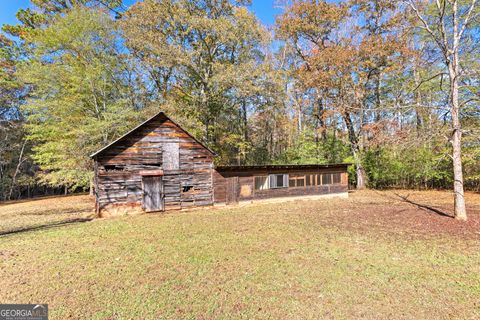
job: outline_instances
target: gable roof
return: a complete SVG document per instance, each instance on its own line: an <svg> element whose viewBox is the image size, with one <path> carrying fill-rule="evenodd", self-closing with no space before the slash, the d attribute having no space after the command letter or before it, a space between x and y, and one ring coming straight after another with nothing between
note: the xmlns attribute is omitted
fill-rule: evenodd
<svg viewBox="0 0 480 320"><path fill-rule="evenodd" d="M205 145L184 129L182 127L169 117L162 111L160 111L160 112L145 121L136 127L126 133L120 137L104 147L94 153L90 155L90 158L93 158L97 156L114 145L121 140L137 131L139 129L153 120L159 117L163 117L167 120L169 120L196 142L199 144L213 155L216 156L217 154Z"/></svg>

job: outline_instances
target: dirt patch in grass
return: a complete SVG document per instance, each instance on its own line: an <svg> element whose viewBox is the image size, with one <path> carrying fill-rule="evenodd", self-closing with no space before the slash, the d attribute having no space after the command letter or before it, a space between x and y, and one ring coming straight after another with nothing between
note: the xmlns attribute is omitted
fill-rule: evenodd
<svg viewBox="0 0 480 320"><path fill-rule="evenodd" d="M480 194L467 193L467 201L468 221L459 221L453 218L453 195L448 192L440 191L411 191L399 190L386 192L370 191L360 192L352 195L349 201L352 205L353 217L347 215L345 223L358 221L365 222L364 226L400 233L408 232L412 236L428 236L445 235L458 236L464 238L480 238Z"/></svg>
<svg viewBox="0 0 480 320"><path fill-rule="evenodd" d="M321 219L323 224L349 230L382 232L409 236L414 238L444 235L457 236L463 238L476 239L480 238L480 194L468 193L467 200L468 222L459 221L453 218L453 197L450 193L441 191L408 191L404 190L390 191L369 191L352 192L348 199L335 199L312 202L306 201L298 201L303 205L302 213L314 215L314 219ZM320 211L322 215L316 215Z"/></svg>

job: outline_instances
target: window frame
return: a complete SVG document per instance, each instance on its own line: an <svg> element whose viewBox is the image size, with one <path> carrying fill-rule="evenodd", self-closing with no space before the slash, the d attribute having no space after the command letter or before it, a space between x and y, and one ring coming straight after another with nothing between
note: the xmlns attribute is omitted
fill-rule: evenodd
<svg viewBox="0 0 480 320"><path fill-rule="evenodd" d="M332 172L331 182L332 180L332 185L342 184L341 183L342 178L341 176L341 172L334 172L333 174ZM338 178L337 182L334 180L337 180L333 177L335 177L338 176Z"/></svg>
<svg viewBox="0 0 480 320"><path fill-rule="evenodd" d="M289 175L289 188L305 188L306 186L306 174L301 175L297 175L296 174L292 175ZM295 182L295 186L290 186L290 180L294 180ZM299 186L298 183L298 181L303 181L303 186Z"/></svg>
<svg viewBox="0 0 480 320"><path fill-rule="evenodd" d="M268 175L269 179L269 188L272 189L280 189L289 188L289 174L287 173L273 173ZM279 176L282 176L282 185L280 186L278 186L278 180L277 180ZM271 183L273 182L273 176L275 180L275 183Z"/></svg>
<svg viewBox="0 0 480 320"><path fill-rule="evenodd" d="M330 173L322 173L322 185L332 185L332 174Z"/></svg>
<svg viewBox="0 0 480 320"><path fill-rule="evenodd" d="M258 175L254 176L254 191L270 190L270 182L269 175L267 174L265 175ZM257 188L257 178L264 178L266 179L264 183L261 184L261 188ZM265 185L266 183L266 187Z"/></svg>

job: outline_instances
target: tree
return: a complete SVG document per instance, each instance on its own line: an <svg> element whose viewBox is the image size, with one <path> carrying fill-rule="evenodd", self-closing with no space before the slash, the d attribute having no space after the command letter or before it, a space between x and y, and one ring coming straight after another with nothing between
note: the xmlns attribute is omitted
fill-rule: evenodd
<svg viewBox="0 0 480 320"><path fill-rule="evenodd" d="M450 82L449 92L451 124L452 128L451 138L454 181L455 218L461 220L466 220L467 216L464 195L464 184L462 162L462 137L461 114L463 103L460 102L460 87L465 74L461 64L463 52L467 51L465 38L473 35L479 31L478 25L474 26L471 24L478 16L478 6L476 0L467 1L451 0L437 0L433 5L429 2L409 0L407 3L418 19L420 23L420 28L429 35L431 39L435 44L441 55L443 62L447 69ZM474 42L473 46L477 46Z"/></svg>
<svg viewBox="0 0 480 320"><path fill-rule="evenodd" d="M11 199L18 186L18 179L22 174L22 168L27 166L29 158L27 154L29 147L25 138L22 123L23 118L20 109L20 104L25 95L25 89L18 79L15 73L16 69L16 62L20 55L20 49L16 43L0 33L0 199Z"/></svg>
<svg viewBox="0 0 480 320"><path fill-rule="evenodd" d="M23 110L27 117L28 138L34 143L33 157L42 170L42 181L53 186L64 186L74 189L78 187L87 188L92 176L92 164L88 155L117 137L133 124L145 117L137 111L143 107L137 104L134 95L129 67L119 45L119 35L110 14L80 6L72 9L66 14L56 16L48 26L31 31L27 40L29 59L19 65L18 74L22 81L31 88L29 96Z"/></svg>
<svg viewBox="0 0 480 320"><path fill-rule="evenodd" d="M338 36L337 30L343 22L348 12L348 7L324 1L295 1L277 21L278 35L289 42L302 62L297 71L297 76L305 88L316 88L316 99L321 105L322 114L327 106L341 117L347 130L348 140L355 164L357 179L357 189L365 188L365 173L361 158L362 147L360 139L362 124L353 119L356 114L361 116L361 112L364 90L361 84L361 77L359 65L359 51L352 43L343 38ZM318 114L323 120L323 115Z"/></svg>
<svg viewBox="0 0 480 320"><path fill-rule="evenodd" d="M16 61L17 61L19 53L19 49L15 42L7 38L7 37L0 33L0 120L20 120L21 116L21 113L19 109L19 104L22 94L23 89L15 74Z"/></svg>
<svg viewBox="0 0 480 320"><path fill-rule="evenodd" d="M17 12L16 16L20 24L16 25L4 25L3 30L9 34L23 39L27 39L32 30L39 28L46 25L54 19L58 15L64 14L76 7L101 8L106 9L114 13L119 17L123 8L122 0L30 0L35 9L21 9Z"/></svg>
<svg viewBox="0 0 480 320"><path fill-rule="evenodd" d="M249 1L240 1L158 0L148 0L136 4L129 9L122 24L127 46L148 72L151 81L158 91L158 99L176 117L183 119L182 123L214 148L219 151L219 162L227 163L237 158L236 154L244 152L248 148L248 116L255 101L261 93L261 84L266 82L268 67L263 65L264 55L262 50L268 39L268 34L253 15L244 7Z"/></svg>

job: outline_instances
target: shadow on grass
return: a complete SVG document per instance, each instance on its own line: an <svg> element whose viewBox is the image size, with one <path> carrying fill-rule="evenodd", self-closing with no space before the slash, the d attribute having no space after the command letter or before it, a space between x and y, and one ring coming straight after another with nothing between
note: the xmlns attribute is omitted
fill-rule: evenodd
<svg viewBox="0 0 480 320"><path fill-rule="evenodd" d="M47 213L42 211L33 212L29 212L19 213L18 215L20 216L24 215L33 216L42 216L61 215L80 214L84 214L91 213L93 209L85 209L81 210L73 208L73 209L68 210L56 209L58 210L52 209L50 209Z"/></svg>
<svg viewBox="0 0 480 320"><path fill-rule="evenodd" d="M443 217L454 218L454 215L448 213L441 210L428 205L416 202L412 200L408 199L408 195L404 196L395 192L392 193L397 197L393 197L388 195L384 193L379 192L375 190L375 194L376 193L381 196L391 199L396 200L400 200L406 203L411 204L419 208L424 210L429 211Z"/></svg>
<svg viewBox="0 0 480 320"><path fill-rule="evenodd" d="M437 214L438 215L450 218L454 218L454 216L450 214L433 207L423 204L415 202L409 199L408 200L408 196L403 196L394 192L395 195L403 201L410 204L414 205L421 209L427 210Z"/></svg>
<svg viewBox="0 0 480 320"><path fill-rule="evenodd" d="M74 219L66 220L43 225L38 225L29 227L10 230L0 231L0 236L4 236L9 235L21 233L41 230L45 230L71 224L88 222L89 221L93 220L93 218L76 218Z"/></svg>

